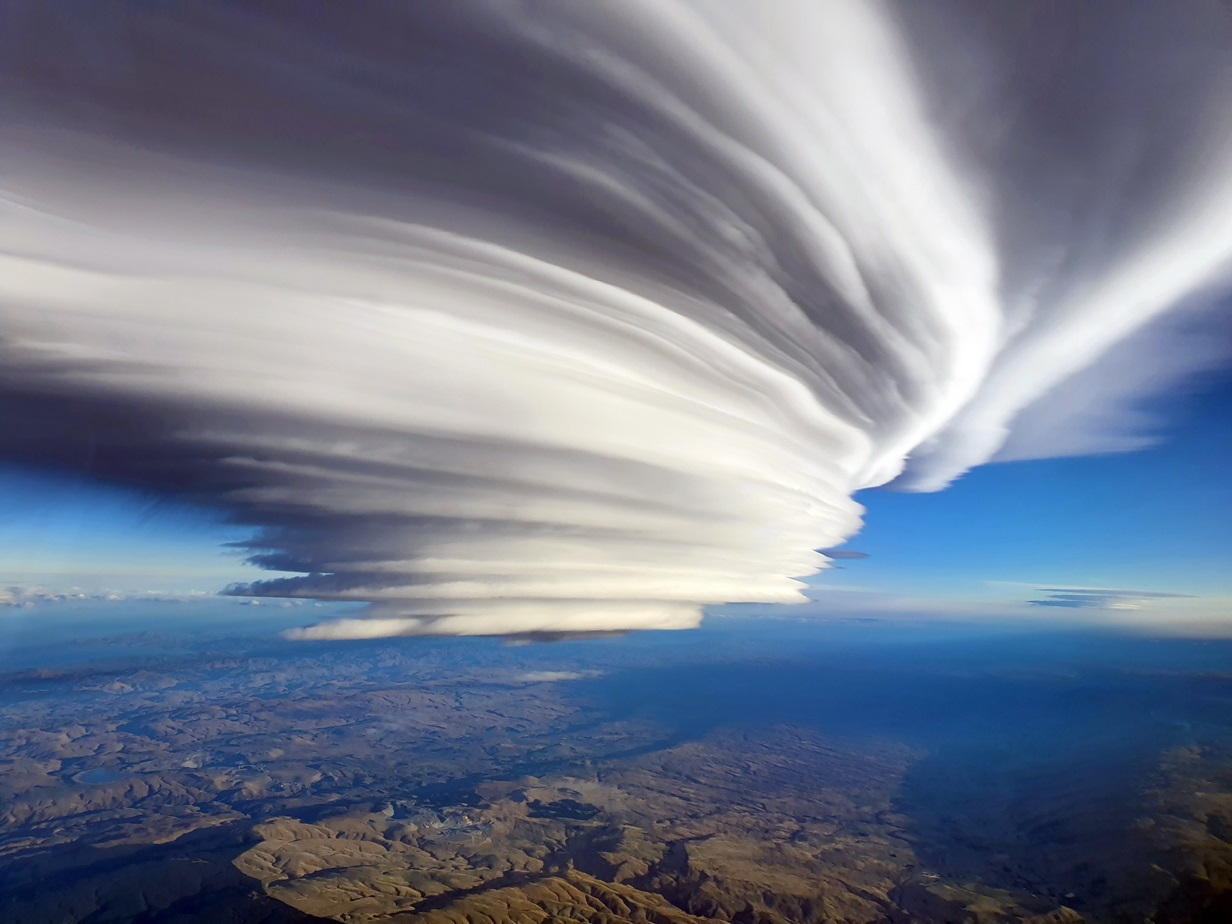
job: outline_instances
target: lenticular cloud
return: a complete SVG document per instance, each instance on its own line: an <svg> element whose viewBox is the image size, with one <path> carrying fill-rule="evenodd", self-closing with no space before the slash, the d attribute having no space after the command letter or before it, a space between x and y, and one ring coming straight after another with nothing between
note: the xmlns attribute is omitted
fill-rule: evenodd
<svg viewBox="0 0 1232 924"><path fill-rule="evenodd" d="M705 603L798 600L800 584L861 521L853 491L890 482L929 490L992 458L1125 448L1140 437L1112 426L1151 388L1152 363L1173 380L1202 358L1181 358L1173 322L1213 303L1232 249L1232 22L1221 4L956 4L635 2L559 3L72 5L7 2L3 60L3 266L0 270L0 419L4 457L186 497L253 527L253 560L287 576L233 589L235 593L369 602L365 616L302 630L305 637L597 631L692 626ZM1011 439L1017 420L1029 421L1030 447Z"/></svg>

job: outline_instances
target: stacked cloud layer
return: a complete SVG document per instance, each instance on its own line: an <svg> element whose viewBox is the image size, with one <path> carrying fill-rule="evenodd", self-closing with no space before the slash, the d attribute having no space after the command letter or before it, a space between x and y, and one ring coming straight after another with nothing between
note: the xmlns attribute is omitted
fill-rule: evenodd
<svg viewBox="0 0 1232 924"><path fill-rule="evenodd" d="M829 548L859 529L854 491L894 480L928 490L989 459L1134 446L1129 403L1159 385L1135 358L1144 335L1161 377L1181 375L1210 356L1179 356L1176 324L1212 302L1232 251L1232 18L1221 4L987 7L958 4L627 2L82 6L7 2L2 106L4 234L0 287L0 422L6 459L77 470L221 509L255 531L249 547L259 564L294 575L235 589L241 593L371 602L366 616L305 630L305 636L602 631L695 625L705 603L792 601ZM1064 383L1087 381L1077 402Z"/></svg>

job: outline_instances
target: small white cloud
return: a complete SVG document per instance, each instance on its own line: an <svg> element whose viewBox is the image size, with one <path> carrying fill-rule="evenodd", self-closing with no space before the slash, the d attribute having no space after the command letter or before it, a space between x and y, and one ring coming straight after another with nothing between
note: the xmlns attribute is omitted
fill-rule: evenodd
<svg viewBox="0 0 1232 924"><path fill-rule="evenodd" d="M532 671L519 674L516 679L521 682L530 683L560 682L584 679L601 676L603 672L595 671Z"/></svg>

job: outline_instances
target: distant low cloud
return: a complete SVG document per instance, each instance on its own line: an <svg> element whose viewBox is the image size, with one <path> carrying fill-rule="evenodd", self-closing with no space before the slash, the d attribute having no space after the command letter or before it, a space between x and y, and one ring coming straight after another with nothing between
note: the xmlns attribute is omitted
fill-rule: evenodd
<svg viewBox="0 0 1232 924"><path fill-rule="evenodd" d="M1140 610L1151 601L1163 599L1192 599L1192 595L1127 589L1041 588L1039 592L1045 596L1027 601L1031 606L1080 609L1123 610Z"/></svg>
<svg viewBox="0 0 1232 924"><path fill-rule="evenodd" d="M85 591L75 588L57 590L39 586L11 586L0 591L0 606L29 607L46 603L63 603L79 601L104 602L150 601L157 602L184 602L218 597L217 592L196 590L180 592L150 591Z"/></svg>

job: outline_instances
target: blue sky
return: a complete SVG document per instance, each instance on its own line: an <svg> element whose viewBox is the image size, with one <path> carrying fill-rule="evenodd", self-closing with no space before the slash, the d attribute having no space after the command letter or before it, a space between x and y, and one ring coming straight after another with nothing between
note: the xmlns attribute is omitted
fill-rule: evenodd
<svg viewBox="0 0 1232 924"><path fill-rule="evenodd" d="M259 573L244 563L241 553L222 545L243 537L247 531L224 524L210 512L160 500L134 492L91 484L84 480L0 466L0 507L6 512L0 523L0 586L40 586L60 592L76 587L91 593L113 590L126 592L216 590L240 576Z"/></svg>
<svg viewBox="0 0 1232 924"><path fill-rule="evenodd" d="M1166 590L1190 593L1228 593L1232 588L1232 420L1232 377L1203 394L1174 400L1172 426L1158 445L1140 452L990 465L973 470L943 492L911 495L873 489L858 496L868 511L864 530L844 547L869 553L870 559L845 563L849 574L827 576L827 582L871 584L884 589L945 592L968 580L998 580Z"/></svg>
<svg viewBox="0 0 1232 924"><path fill-rule="evenodd" d="M859 497L867 509L865 529L844 547L868 554L869 558L837 562L843 568L812 579L820 594L833 591L961 601L1020 602L1038 597L1041 587L1099 587L1194 595L1203 599L1232 597L1232 376L1207 381L1204 392L1170 399L1163 411L1169 424L1163 440L1153 448L1133 453L991 465L973 470L945 491L928 495L869 490ZM40 586L52 590L155 592L215 591L230 582L262 575L223 543L244 537L245 530L226 525L211 513L84 481L0 467L0 586Z"/></svg>

